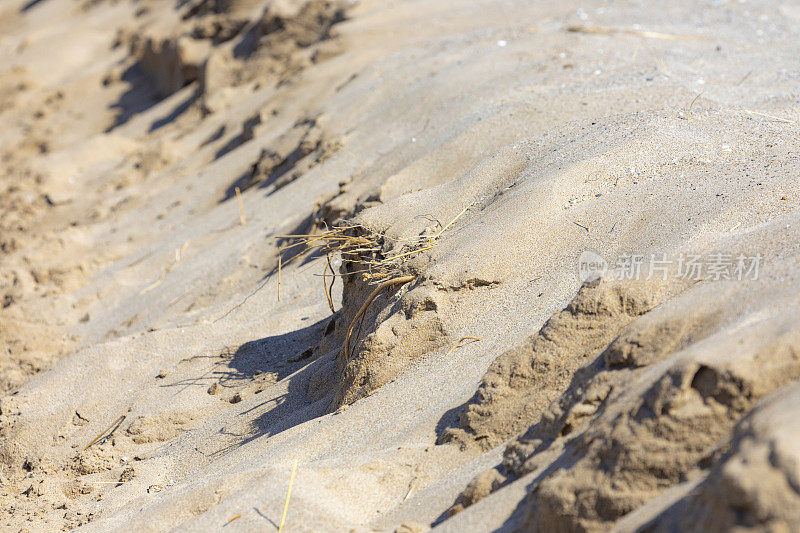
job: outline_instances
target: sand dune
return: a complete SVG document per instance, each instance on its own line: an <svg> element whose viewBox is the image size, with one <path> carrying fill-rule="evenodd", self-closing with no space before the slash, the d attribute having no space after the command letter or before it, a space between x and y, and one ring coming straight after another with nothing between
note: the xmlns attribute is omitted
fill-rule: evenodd
<svg viewBox="0 0 800 533"><path fill-rule="evenodd" d="M800 281L797 45L800 11L788 1L634 3L486 1L204 0L173 2L110 0L9 0L0 5L0 331L0 526L12 532L62 529L159 531L268 530L301 531L557 531L794 530L800 528L796 419L800 356Z"/></svg>

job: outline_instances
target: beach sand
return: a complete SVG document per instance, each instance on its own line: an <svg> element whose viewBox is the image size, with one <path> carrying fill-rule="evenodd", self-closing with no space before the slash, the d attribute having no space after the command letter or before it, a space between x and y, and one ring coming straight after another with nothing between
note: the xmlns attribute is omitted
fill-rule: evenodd
<svg viewBox="0 0 800 533"><path fill-rule="evenodd" d="M386 531L703 531L800 529L800 239L798 7L789 1L627 2L344 0L33 0L0 2L0 506L0 529L11 531L119 531Z"/></svg>

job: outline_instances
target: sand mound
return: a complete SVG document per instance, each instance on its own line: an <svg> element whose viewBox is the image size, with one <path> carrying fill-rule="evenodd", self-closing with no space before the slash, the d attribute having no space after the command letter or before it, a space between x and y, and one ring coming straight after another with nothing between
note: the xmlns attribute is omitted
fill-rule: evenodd
<svg viewBox="0 0 800 533"><path fill-rule="evenodd" d="M692 528L791 528L797 526L793 439L798 360L800 160L797 156L797 8L786 2L651 3L269 0L107 1L13 0L0 4L0 451L0 529L256 531L279 524L286 508L285 531L356 531L619 530ZM338 230L353 246L299 254L295 242L328 242Z"/></svg>
<svg viewBox="0 0 800 533"><path fill-rule="evenodd" d="M137 59L137 65L153 78L161 96L167 96L197 80L201 80L202 91L208 98L217 90L273 75L284 81L304 67L332 54L335 49L331 46L321 47L320 43L332 37L332 26L344 19L345 4L337 1L319 0L308 0L301 2L261 2L249 0L227 2L207 1L186 4L179 12L178 30L170 28L166 34L159 28L136 31L129 38L130 54Z"/></svg>
<svg viewBox="0 0 800 533"><path fill-rule="evenodd" d="M792 414L798 401L798 386L792 385L760 402L735 428L729 449L692 492L667 508L654 520L643 527L649 531L671 531L679 529L729 530L736 527L771 530L792 530L800 527L800 507L796 468L798 427L796 417Z"/></svg>
<svg viewBox="0 0 800 533"><path fill-rule="evenodd" d="M548 405L563 393L581 367L591 362L608 344L628 322L651 309L660 300L659 289L656 285L624 284L597 279L584 285L566 308L552 316L538 333L523 344L508 351L495 360L484 377L473 400L468 403L459 414L460 427L447 429L440 439L442 443L454 442L465 448L475 445L484 450L491 449L519 433L532 423L536 422Z"/></svg>
<svg viewBox="0 0 800 533"><path fill-rule="evenodd" d="M248 173L232 187L238 187L242 190L258 185L263 188L269 187L273 192L287 185L330 157L340 148L340 142L330 137L322 125L323 120L310 118L296 122L292 128L278 136L275 141L261 151ZM262 121L259 114L244 123L243 140L258 135L258 126Z"/></svg>
<svg viewBox="0 0 800 533"><path fill-rule="evenodd" d="M522 507L521 530L601 530L669 488L715 465L705 486L712 486L715 470L723 469L726 459L720 459L726 435L758 400L800 376L800 340L796 333L797 313L794 304L778 314L767 311L777 295L759 286L716 288L714 299L709 298L709 287L691 288L682 295L630 322L611 343L607 341L595 361L576 373L567 391L541 415L541 419L507 447L501 468L477 477L463 494L454 512L481 499L510 481L526 479L529 495ZM493 403L488 403L484 418L491 420ZM750 302L749 312L742 316L745 298ZM752 305L754 292L762 310ZM483 384L497 375L491 369ZM707 506L702 513L714 513ZM596 345L589 344L596 354Z"/></svg>
<svg viewBox="0 0 800 533"><path fill-rule="evenodd" d="M355 348L355 352L346 362L333 403L338 406L351 403L367 395L386 383L427 353L447 344L448 333L438 314L447 311L441 309L442 299L430 287L420 286L409 290L404 294L389 298L390 305L384 304L378 316L367 322L363 343ZM381 309L379 301L376 308Z"/></svg>

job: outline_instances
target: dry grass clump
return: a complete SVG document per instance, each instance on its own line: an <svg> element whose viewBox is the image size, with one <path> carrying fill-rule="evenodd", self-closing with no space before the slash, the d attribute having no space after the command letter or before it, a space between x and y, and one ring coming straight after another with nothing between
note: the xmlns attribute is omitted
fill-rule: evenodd
<svg viewBox="0 0 800 533"><path fill-rule="evenodd" d="M295 241L279 248L278 285L278 299L280 300L281 271L283 266L296 259L310 253L325 254L327 260L322 275L324 289L331 312L335 312L331 292L337 274L331 259L336 253L340 255L342 263L349 264L348 268L342 269L343 275L361 275L363 280L377 285L353 318L347 330L342 354L347 362L350 358L350 339L357 322L380 292L387 287L412 282L416 277L412 275L400 275L402 264L412 256L435 247L444 228L435 234L424 233L416 240L402 243L399 247L390 247L401 251L387 256L383 254L387 240L386 235L357 224L344 224L318 234L286 235L278 237ZM295 253L284 262L284 257L290 250ZM327 278L328 270L333 275L329 284Z"/></svg>
<svg viewBox="0 0 800 533"><path fill-rule="evenodd" d="M334 312L330 291L333 284L333 279L328 285L327 278L328 271L334 278L337 274L331 258L339 254L342 263L351 266L345 269L346 275L361 275L363 280L373 283L379 283L402 274L402 265L414 255L431 249L437 246L442 235L472 207L471 203L446 225L442 226L440 222L435 221L439 229L427 229L415 239L392 239L383 233L375 231L360 224L343 223L320 233L283 235L276 237L290 242L279 247L278 284L278 299L280 300L281 271L284 266L308 253L324 254L328 260L323 272L323 282L329 305ZM386 249L396 250L396 252L384 255Z"/></svg>
<svg viewBox="0 0 800 533"><path fill-rule="evenodd" d="M403 273L402 265L415 255L436 247L442 235L472 207L471 203L445 226L435 219L437 229L427 228L415 239L391 239L385 233L377 232L360 224L342 224L319 233L282 235L277 238L290 241L279 248L278 281L278 299L280 300L281 271L283 266L309 253L324 254L327 260L322 275L324 289L331 312L335 312L331 292L337 273L330 258L338 254L346 267L340 271L342 276L360 275L363 280L376 286L351 321L346 334L342 354L345 361L351 358L350 341L354 328L373 300L387 287L404 284L414 280L416 276ZM329 284L327 278L329 270L332 278ZM393 250L387 256L384 250Z"/></svg>
<svg viewBox="0 0 800 533"><path fill-rule="evenodd" d="M278 237L295 242L279 247L279 262L281 267L309 253L323 254L329 259L325 271L331 270L332 274L336 275L330 258L338 254L341 258L341 262L353 265L347 275L361 274L364 280L378 281L397 273L404 259L437 245L433 237L421 237L416 241L403 246L406 250L401 253L384 257L382 253L387 239L385 235L358 224L344 224L320 233L284 235Z"/></svg>
<svg viewBox="0 0 800 533"><path fill-rule="evenodd" d="M379 283L373 293L367 300L357 316L361 314L378 293L387 286L413 281L414 276L400 276L403 263L414 255L435 247L443 230L432 235L424 234L414 241L405 242L398 246L389 247L400 251L387 256L383 254L387 241L387 236L359 224L343 224L318 234L299 234L278 236L294 242L279 247L278 283L278 300L280 300L281 272L283 266L307 254L324 254L327 260L322 273L323 286L331 312L335 312L331 292L337 273L331 258L338 254L341 258L341 262L350 266L342 270L343 275L361 275L362 279L370 283ZM347 334L348 341L355 323L355 319ZM331 282L327 280L328 272L332 275ZM345 354L349 353L345 342ZM287 260L283 258L291 253Z"/></svg>

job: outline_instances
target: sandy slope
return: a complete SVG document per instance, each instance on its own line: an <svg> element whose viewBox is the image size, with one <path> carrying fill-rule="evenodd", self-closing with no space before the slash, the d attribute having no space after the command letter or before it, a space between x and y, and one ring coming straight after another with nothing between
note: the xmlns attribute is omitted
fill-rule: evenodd
<svg viewBox="0 0 800 533"><path fill-rule="evenodd" d="M800 529L796 383L800 376L800 242L796 27L800 11L789 2L625 3L538 2L198 0L194 2L41 0L0 3L0 262L0 496L2 529L39 531L82 526L90 530L270 530L279 524L292 468L296 470L286 526L288 531L548 530ZM325 257L304 256L277 270L281 234L320 233L343 221L361 225L352 234L380 236L370 257L403 256L391 274L413 279L380 292L365 314L348 359L342 352L348 328L376 282L358 273L367 255L336 264L332 314L323 289ZM604 277L582 284L578 258L589 249L610 263ZM669 261L663 275L647 276L652 255ZM639 277L625 263L633 254L647 259ZM686 273L688 257L697 257L702 270Z"/></svg>

